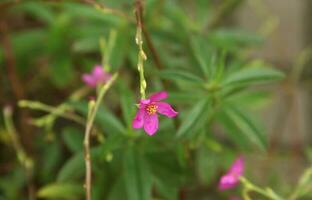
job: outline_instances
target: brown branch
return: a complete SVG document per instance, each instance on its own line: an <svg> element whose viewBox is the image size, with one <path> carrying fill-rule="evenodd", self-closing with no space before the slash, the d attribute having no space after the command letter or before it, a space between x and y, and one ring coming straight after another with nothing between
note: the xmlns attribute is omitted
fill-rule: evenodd
<svg viewBox="0 0 312 200"><path fill-rule="evenodd" d="M86 3L94 6L98 9L106 13L115 15L120 17L125 18L134 23L135 22L133 18L125 13L119 10L108 7L102 3L99 3L94 0L84 0L82 1Z"/></svg>
<svg viewBox="0 0 312 200"><path fill-rule="evenodd" d="M16 66L16 61L13 52L10 37L8 33L8 28L7 24L5 20L1 20L0 25L0 32L2 33L1 40L2 44L4 48L4 57L5 63L7 70L8 76L12 90L17 100L18 99L23 99L25 96L24 92L22 89L22 84L20 80L17 75Z"/></svg>
<svg viewBox="0 0 312 200"><path fill-rule="evenodd" d="M10 137L10 140L14 149L16 153L17 159L21 165L25 173L26 178L27 182L28 192L28 196L29 200L34 200L36 199L35 194L35 188L33 180L33 161L27 154L25 150L20 141L19 134L18 134L13 122L13 112L11 107L10 106L6 106L3 110L3 114L5 126L8 133Z"/></svg>
<svg viewBox="0 0 312 200"><path fill-rule="evenodd" d="M158 53L153 43L149 33L144 25L142 25L142 32L144 36L144 37L146 40L147 46L151 53L152 58L154 62L154 63L159 70L164 69L164 67L161 61Z"/></svg>
<svg viewBox="0 0 312 200"><path fill-rule="evenodd" d="M24 89L24 85L21 81L18 75L16 68L16 59L13 50L11 40L9 33L9 29L8 25L9 23L5 20L9 18L2 15L2 19L0 21L0 42L1 42L3 46L4 60L8 77L8 80L10 85L12 89L13 97L14 95L15 100L25 99L26 95ZM23 130L21 136L22 141L25 145L27 152L32 152L32 142L33 144L32 135L33 135L30 127L26 123L30 117L29 116L29 112L22 109L19 113L19 118L18 116L20 130ZM5 13L1 14L5 15ZM18 2L20 1L15 1Z"/></svg>
<svg viewBox="0 0 312 200"><path fill-rule="evenodd" d="M106 13L109 13L126 19L132 23L137 23L137 25L141 27L144 38L145 38L148 49L150 50L151 56L155 65L159 70L164 69L164 65L162 63L159 55L157 51L149 33L144 24L143 15L143 3L141 0L137 0L135 3L136 11L136 19L121 11L116 9L110 8L105 5L101 3L101 4L97 2L94 0L82 0L86 3L94 6L98 9Z"/></svg>
<svg viewBox="0 0 312 200"><path fill-rule="evenodd" d="M153 43L149 33L145 26L143 18L143 4L142 0L136 0L135 4L136 10L135 12L136 16L137 26L139 26L142 30L142 32L146 41L148 49L149 49L154 63L159 70L164 69L163 65L161 61L157 51Z"/></svg>
<svg viewBox="0 0 312 200"><path fill-rule="evenodd" d="M135 3L135 13L137 26L140 28L142 28L143 24L143 4L142 0L136 0Z"/></svg>

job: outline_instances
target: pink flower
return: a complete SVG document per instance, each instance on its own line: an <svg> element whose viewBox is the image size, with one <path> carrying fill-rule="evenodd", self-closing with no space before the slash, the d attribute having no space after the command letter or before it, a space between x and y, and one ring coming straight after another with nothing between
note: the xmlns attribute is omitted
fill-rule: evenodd
<svg viewBox="0 0 312 200"><path fill-rule="evenodd" d="M233 188L239 183L239 178L243 175L244 167L244 160L241 156L234 161L234 162L231 167L226 174L221 177L219 184L219 188L221 191Z"/></svg>
<svg viewBox="0 0 312 200"><path fill-rule="evenodd" d="M144 127L145 132L149 135L153 135L158 129L158 115L157 113L164 115L170 118L176 117L178 113L170 106L170 104L164 102L160 102L160 100L166 99L168 96L167 92L163 91L151 95L149 99L144 99L140 101L139 108L135 117L133 120L132 124L133 128L138 129Z"/></svg>
<svg viewBox="0 0 312 200"><path fill-rule="evenodd" d="M111 78L111 74L108 73L104 71L103 67L100 65L95 65L91 73L89 74L85 73L84 75L83 73L82 79L85 83L87 85L93 88L94 88L99 84L104 84Z"/></svg>

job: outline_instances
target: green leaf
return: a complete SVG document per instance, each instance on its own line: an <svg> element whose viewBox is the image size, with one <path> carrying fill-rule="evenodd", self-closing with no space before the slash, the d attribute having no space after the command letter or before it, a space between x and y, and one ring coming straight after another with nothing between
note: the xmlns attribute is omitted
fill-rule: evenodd
<svg viewBox="0 0 312 200"><path fill-rule="evenodd" d="M72 69L71 60L67 58L63 57L61 58L57 58L51 62L50 71L51 69L51 78L55 85L59 87L63 87L71 81L74 76L74 70Z"/></svg>
<svg viewBox="0 0 312 200"><path fill-rule="evenodd" d="M70 183L54 183L56 184L52 184L45 186L39 190L37 194L39 198L56 199L76 199L81 198L84 192L83 193L83 188L82 184Z"/></svg>
<svg viewBox="0 0 312 200"><path fill-rule="evenodd" d="M190 103L196 102L203 98L204 94L202 92L194 91L182 91L180 92L171 91L167 92L169 93L168 101L171 102L177 102L181 103L188 102L192 102Z"/></svg>
<svg viewBox="0 0 312 200"><path fill-rule="evenodd" d="M72 153L73 152L77 152L82 151L83 147L83 143L84 133L80 130L76 128L72 127L67 127L63 130L62 135L63 139L66 145Z"/></svg>
<svg viewBox="0 0 312 200"><path fill-rule="evenodd" d="M223 112L218 112L216 115L216 121L218 121L224 129L225 132L230 139L231 140L238 146L242 149L247 149L248 146L251 146L249 142L249 138L247 138L245 134L239 129L235 123L226 113L222 111Z"/></svg>
<svg viewBox="0 0 312 200"><path fill-rule="evenodd" d="M235 49L240 46L245 46L258 45L262 43L264 39L260 36L256 34L247 32L242 30L228 30L222 29L210 33L208 37L208 42L219 48L231 49Z"/></svg>
<svg viewBox="0 0 312 200"><path fill-rule="evenodd" d="M184 171L179 162L177 158L176 152L171 151L167 149L163 149L157 152L148 153L146 157L155 182L155 186L157 190L164 199L178 199L178 192L182 185L185 181L187 173L187 171Z"/></svg>
<svg viewBox="0 0 312 200"><path fill-rule="evenodd" d="M59 141L57 140L53 140L55 141L47 143L43 141L41 145L40 143L40 147L39 151L41 152L40 157L42 164L40 165L40 169L38 173L40 177L40 179L44 182L49 182L55 180L55 176L54 175L58 169L63 160L63 155L61 146Z"/></svg>
<svg viewBox="0 0 312 200"><path fill-rule="evenodd" d="M115 115L108 110L109 109L100 108L97 114L97 118L96 118L99 123L108 134L112 134L117 133L121 134L125 132L125 128Z"/></svg>
<svg viewBox="0 0 312 200"><path fill-rule="evenodd" d="M130 148L126 153L124 160L124 177L126 186L126 190L127 194L129 200L150 200L151 198L152 182L152 177L150 172L142 156L136 153L134 149Z"/></svg>
<svg viewBox="0 0 312 200"><path fill-rule="evenodd" d="M230 96L226 97L226 101L228 101L238 105L240 104L243 105L249 109L255 110L256 109L260 109L262 108L270 102L272 101L272 94L267 91L253 91L245 90Z"/></svg>
<svg viewBox="0 0 312 200"><path fill-rule="evenodd" d="M182 81L186 81L194 83L200 84L204 83L204 80L197 76L189 72L184 71L180 70L162 70L160 73L160 77L171 80Z"/></svg>
<svg viewBox="0 0 312 200"><path fill-rule="evenodd" d="M198 174L200 179L203 183L207 185L214 181L214 177L216 177L218 170L220 167L219 155L215 152L207 149L208 148L202 147L195 153L197 153L196 158L196 166L197 170L196 170Z"/></svg>
<svg viewBox="0 0 312 200"><path fill-rule="evenodd" d="M62 167L58 174L57 179L58 182L65 182L74 180L78 180L80 178L84 175L85 166L84 159L84 153L82 152L78 152L80 153L77 153L68 160ZM100 151L100 148L98 147L91 149L91 159L93 160L96 155L97 158Z"/></svg>
<svg viewBox="0 0 312 200"><path fill-rule="evenodd" d="M91 37L86 37L84 38L78 39L73 42L72 49L75 53L83 53L96 52L98 49L98 42L97 38Z"/></svg>
<svg viewBox="0 0 312 200"><path fill-rule="evenodd" d="M212 67L210 64L212 58L212 54L213 54L211 49L206 47L208 45L205 45L205 41L200 39L201 38L190 38L190 44L192 52L192 53L198 64L196 67L198 66L202 72L203 74L204 72L205 77L207 77L211 76L213 70L210 68Z"/></svg>
<svg viewBox="0 0 312 200"><path fill-rule="evenodd" d="M223 81L222 85L224 86L228 86L239 85L239 86L263 83L274 81L282 79L284 77L283 73L277 70L270 68L266 68L262 67L264 68L245 68L241 70L232 73L227 76Z"/></svg>
<svg viewBox="0 0 312 200"><path fill-rule="evenodd" d="M107 23L107 25L110 25L119 24L121 18L117 16L108 14L104 14L100 11L96 9L92 6L86 6L82 4L78 3L70 2L65 2L67 3L62 3L62 7L64 8L64 13L72 17L78 18L78 19L82 17L85 19L102 22L103 24Z"/></svg>
<svg viewBox="0 0 312 200"><path fill-rule="evenodd" d="M103 129L106 133L111 134L116 134L114 133L123 134L126 130L122 123L118 120L118 118L106 108L100 107L97 113L96 117L96 121ZM88 110L87 109L87 102L73 102L72 104L77 110L85 115L87 115Z"/></svg>
<svg viewBox="0 0 312 200"><path fill-rule="evenodd" d="M132 38L129 31L129 26L125 23L121 23L120 27L117 29L117 33L115 43L112 49L109 60L109 63L112 69L112 71L114 71L120 68L121 65L124 61L125 56L129 51L129 44L131 44Z"/></svg>
<svg viewBox="0 0 312 200"><path fill-rule="evenodd" d="M16 11L14 12L20 12L22 11L27 13L38 20L45 22L48 24L53 23L54 17L51 7L49 7L45 4L37 3L39 2L30 1L29 2L25 2L22 4L16 6Z"/></svg>
<svg viewBox="0 0 312 200"><path fill-rule="evenodd" d="M57 181L62 182L77 180L83 176L84 174L85 167L84 158L84 154L81 150L81 152L77 153L73 156L64 164L59 172L57 177ZM106 158L107 153L109 153L122 146L123 141L123 136L118 134L117 134L110 136L99 146L92 148L91 149L91 158L93 162L100 159L105 158Z"/></svg>
<svg viewBox="0 0 312 200"><path fill-rule="evenodd" d="M177 133L177 136L180 137L184 136L188 136L194 133L195 131L199 129L205 125L208 119L210 111L211 111L210 106L209 100L208 99L204 99L195 104L195 105L186 116L183 120L181 124L182 124Z"/></svg>
<svg viewBox="0 0 312 200"><path fill-rule="evenodd" d="M263 150L267 147L267 143L265 135L260 130L256 124L252 119L250 116L248 116L243 112L233 106L225 108L225 112L226 114L229 118L240 130L250 141L257 145Z"/></svg>
<svg viewBox="0 0 312 200"><path fill-rule="evenodd" d="M133 92L131 91L122 83L119 88L120 93L121 97L120 99L121 101L122 112L124 120L126 123L128 128L131 128L132 126L132 120L134 116L136 106L135 105L133 94Z"/></svg>
<svg viewBox="0 0 312 200"><path fill-rule="evenodd" d="M33 28L28 30L28 29L23 31L19 31L15 33L12 33L12 44L14 52L17 58L17 65L16 67L18 68L19 72L26 73L29 68L34 66L33 65L33 59L35 58L39 58L47 52L46 47L44 42L47 40L47 31L42 29L37 29Z"/></svg>
<svg viewBox="0 0 312 200"><path fill-rule="evenodd" d="M115 183L114 184L108 196L108 200L128 200L127 195L126 189L125 186L124 178L123 176L119 176Z"/></svg>

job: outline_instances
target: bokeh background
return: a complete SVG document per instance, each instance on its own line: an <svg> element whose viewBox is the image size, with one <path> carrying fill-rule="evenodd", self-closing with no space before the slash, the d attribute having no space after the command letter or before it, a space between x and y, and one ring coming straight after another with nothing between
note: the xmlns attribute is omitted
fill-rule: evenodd
<svg viewBox="0 0 312 200"><path fill-rule="evenodd" d="M264 64L284 73L285 78L263 85L253 86L250 91L261 91L239 103L241 107L246 107L267 139L266 150L260 150L255 145L237 136L228 137L226 133L231 126L223 121L207 125L205 130L210 133L203 143L197 136L188 141L168 145L177 131L173 127L182 122L166 120L154 142L142 132L136 133L132 131L130 123L135 111L134 103L139 99L139 79L136 67L137 59L137 47L135 43L134 2L122 0L92 1L58 0L0 0L0 106L13 114L12 123L16 130L7 128L2 114L0 126L0 199L18 200L23 199L83 199L83 167L82 150L83 126L58 115L77 113L81 118L85 116L88 97L96 95L94 90L86 88L81 80L81 75L90 71L93 65L108 61L112 71L119 71L121 81L108 93L98 121L99 133L94 133L92 145L100 149L95 155L93 199L144 199L147 191L150 199L227 199L231 196L239 196L239 189L223 193L217 190L218 179L237 155L243 154L246 159L246 176L259 185L271 187L279 193L287 195L295 186L304 169L311 165L312 157L311 137L312 103L312 0L146 0L144 6L144 22L152 45L144 42L148 58L145 66L149 92L165 89L173 92L169 100L181 113L189 111L194 101L199 98L191 83L176 83L169 72L162 70L182 68L197 72L196 54L192 55L192 47L188 42L193 35L204 36L200 43L207 43L218 52L225 48L228 54L226 63L235 69L241 63ZM148 177L144 164L132 164L141 162L137 153L130 153L131 162L124 161L123 154L129 150L125 147L134 143L140 147L149 166L147 171L152 171L153 182ZM14 141L8 132L13 130L18 136L20 147L28 159L20 158ZM43 103L47 112L42 112L42 106L33 104L22 105L19 101L25 99ZM111 137L112 133L122 132L128 130L127 137ZM199 50L208 58L213 51L204 49ZM104 48L109 45L113 43L108 59ZM312 199L311 193L301 199ZM104 47L99 44L99 40L106 41ZM26 170L29 165L32 170L30 174ZM125 182L119 177L128 177ZM195 79L186 75L187 80ZM164 152L158 152L160 148L164 148Z"/></svg>

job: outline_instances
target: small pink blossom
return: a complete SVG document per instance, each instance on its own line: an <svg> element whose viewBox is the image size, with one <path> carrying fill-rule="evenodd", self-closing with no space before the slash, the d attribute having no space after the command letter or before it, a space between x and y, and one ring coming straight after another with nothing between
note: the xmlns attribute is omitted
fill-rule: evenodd
<svg viewBox="0 0 312 200"><path fill-rule="evenodd" d="M159 101L165 99L168 97L168 93L164 91L151 95L149 99L143 99L140 101L139 108L135 117L133 120L132 124L133 128L138 129L144 127L145 132L149 135L154 135L155 133L158 129L158 115L157 113L164 115L170 118L176 117L178 113L171 106L171 105L165 102L163 102Z"/></svg>
<svg viewBox="0 0 312 200"><path fill-rule="evenodd" d="M239 178L243 175L244 169L244 160L241 156L234 161L234 162L231 167L226 174L221 177L219 184L219 188L221 191L233 188L238 184L239 184Z"/></svg>
<svg viewBox="0 0 312 200"><path fill-rule="evenodd" d="M84 75L83 73L82 79L86 85L90 86L90 87L94 88L98 85L100 84L104 84L111 78L111 74L108 73L104 71L103 67L100 65L95 65L91 73L89 74L85 73Z"/></svg>

